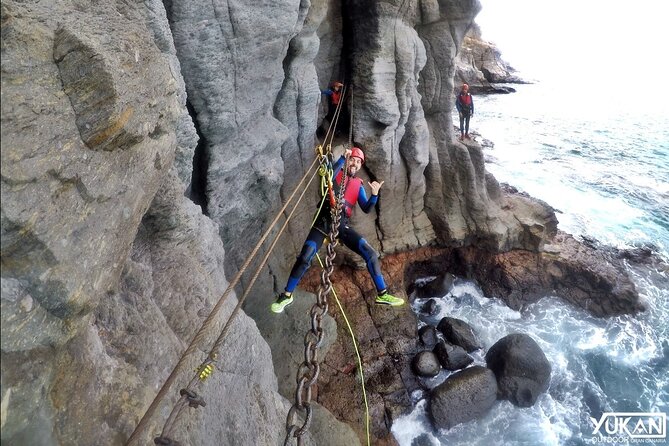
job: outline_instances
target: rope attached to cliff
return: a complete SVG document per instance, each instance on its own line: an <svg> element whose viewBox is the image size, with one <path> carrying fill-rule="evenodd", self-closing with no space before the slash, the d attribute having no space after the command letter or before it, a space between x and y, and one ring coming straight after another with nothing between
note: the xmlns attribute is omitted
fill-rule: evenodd
<svg viewBox="0 0 669 446"><path fill-rule="evenodd" d="M315 169L291 211L262 260L244 294L231 314L220 334L206 358L196 370L196 375L192 378L187 387L180 390L180 398L175 404L163 428L161 436L154 439L155 444L176 444L168 436L186 405L194 408L207 406L205 402L194 390L196 386L210 376L213 372L220 348L234 318L237 314L284 230L305 194L316 174L320 172L323 177L327 171L327 155L331 156L331 143L324 154L322 146L316 148L317 156L302 177L283 206L277 213L269 226L243 264L197 332L173 369L126 443L128 446L136 442L173 383L188 357L195 352L197 346L203 339L214 323L217 316L225 301L239 281L278 221L314 167L320 162L321 169ZM338 120L341 104L336 109L336 119ZM331 124L326 135L326 140L337 122L333 128Z"/></svg>

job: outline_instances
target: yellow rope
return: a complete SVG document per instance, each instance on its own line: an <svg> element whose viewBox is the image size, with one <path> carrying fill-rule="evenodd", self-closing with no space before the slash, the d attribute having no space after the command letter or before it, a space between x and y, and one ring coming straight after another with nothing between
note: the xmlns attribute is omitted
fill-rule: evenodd
<svg viewBox="0 0 669 446"><path fill-rule="evenodd" d="M357 341L350 323L346 315L342 305L338 298L333 283L332 291L334 298L342 314L352 340L358 363L358 368L360 375L363 398L365 409L365 421L367 444L369 446L370 444L370 426L369 419L370 421L368 401L366 393L365 382L361 358L358 347ZM317 258L322 269L323 268L323 264L318 253Z"/></svg>

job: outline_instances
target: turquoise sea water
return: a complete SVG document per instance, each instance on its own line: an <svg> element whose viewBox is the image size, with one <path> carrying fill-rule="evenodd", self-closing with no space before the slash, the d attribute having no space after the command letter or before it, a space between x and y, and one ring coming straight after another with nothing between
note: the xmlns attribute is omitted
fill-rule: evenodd
<svg viewBox="0 0 669 446"><path fill-rule="evenodd" d="M592 417L599 419L603 412L657 412L669 415L669 271L665 268L629 268L629 272L649 309L641 315L604 319L596 318L561 301L558 296L548 295L522 312L511 310L493 296L485 296L474 283L460 279L449 294L438 299L439 315L421 322L435 325L444 316L460 318L471 324L479 334L486 350L502 337L513 332L527 333L535 339L544 351L553 368L549 389L532 408L517 408L506 402L498 402L483 419L459 425L448 431L433 431L426 415L424 393L412 395L416 404L414 411L393 424L393 432L401 446L410 446L421 433L426 445L529 445L644 444L626 436L593 434ZM577 107L572 94L563 88L538 84L514 86L519 91L514 94L475 97L476 111L470 127L495 143L493 148L484 148L487 169L498 179L547 202L558 210L559 228L575 235L584 235L618 247L649 246L662 258L669 259L669 112L663 104L652 104L640 110L630 98L591 94L592 104ZM475 364L485 364L482 352L475 355ZM646 444L669 444L665 437ZM432 383L445 379L448 373L443 371ZM413 303L417 312L423 300Z"/></svg>

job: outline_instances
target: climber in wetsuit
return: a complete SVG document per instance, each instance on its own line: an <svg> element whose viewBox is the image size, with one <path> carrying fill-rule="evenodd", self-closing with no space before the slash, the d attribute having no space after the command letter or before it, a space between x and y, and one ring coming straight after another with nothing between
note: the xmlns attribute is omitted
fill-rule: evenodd
<svg viewBox="0 0 669 446"><path fill-rule="evenodd" d="M355 147L346 150L344 156L340 157L334 166L333 176L336 196L345 174L347 176L346 187L344 191L339 232L339 240L346 246L364 259L378 293L375 303L396 306L403 305L404 300L390 295L387 291L385 282L381 271L378 254L364 238L349 226L349 219L357 203L365 213L369 213L376 204L378 199L378 192L383 183L375 181L368 183L373 194L368 199L362 180L355 176L364 162L364 154L361 149ZM330 208L330 203L326 199L326 205L322 207L295 263L292 269L284 291L272 305L270 310L276 313L281 313L285 307L293 302L292 293L309 267L313 258L330 232L332 220ZM344 172L345 156L349 159L347 172Z"/></svg>
<svg viewBox="0 0 669 446"><path fill-rule="evenodd" d="M463 83L460 92L457 97L456 102L456 107L459 114L460 130L460 140L467 139L471 139L469 135L469 124L471 116L474 114L474 106L473 99L470 93L468 84Z"/></svg>
<svg viewBox="0 0 669 446"><path fill-rule="evenodd" d="M321 90L321 94L328 96L329 98L328 112L325 118L328 126L332 124L335 117L336 110L340 102L345 101L345 99L342 95L342 89L344 85L341 82L335 81L329 89ZM348 128L350 118L345 102L342 106L336 128L333 129L336 135L339 135L341 129Z"/></svg>

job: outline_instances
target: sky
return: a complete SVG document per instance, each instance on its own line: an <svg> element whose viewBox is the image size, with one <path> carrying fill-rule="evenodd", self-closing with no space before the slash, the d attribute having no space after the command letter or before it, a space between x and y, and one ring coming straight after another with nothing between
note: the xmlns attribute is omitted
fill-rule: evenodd
<svg viewBox="0 0 669 446"><path fill-rule="evenodd" d="M669 0L560 0L480 0L483 8L475 20L481 27L484 39L494 42L502 52L502 57L527 77L544 81L556 80L573 82L577 85L589 85L595 78L599 86L630 89L637 85L652 85L654 89L662 90L669 101Z"/></svg>

